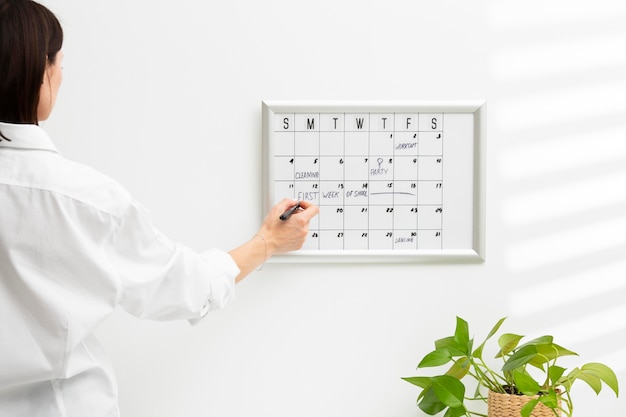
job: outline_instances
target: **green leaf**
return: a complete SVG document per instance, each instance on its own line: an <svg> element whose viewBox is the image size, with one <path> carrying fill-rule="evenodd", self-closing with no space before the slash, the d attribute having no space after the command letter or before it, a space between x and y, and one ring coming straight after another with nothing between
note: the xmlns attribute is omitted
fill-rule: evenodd
<svg viewBox="0 0 626 417"><path fill-rule="evenodd" d="M565 372L565 368L556 365L548 367L548 371L549 379L553 385L557 385L564 372Z"/></svg>
<svg viewBox="0 0 626 417"><path fill-rule="evenodd" d="M503 323L506 319L506 317L502 318L501 318L491 330L486 338L483 342L473 353L474 358L482 359L482 354L484 347L486 343L491 337L495 335Z"/></svg>
<svg viewBox="0 0 626 417"><path fill-rule="evenodd" d="M462 357L455 361L451 367L445 374L460 380L469 372L470 366L470 360L466 357Z"/></svg>
<svg viewBox="0 0 626 417"><path fill-rule="evenodd" d="M550 389L547 394L545 394L539 397L539 401L543 404L549 408L553 410L559 407L557 395L555 390L554 389Z"/></svg>
<svg viewBox="0 0 626 417"><path fill-rule="evenodd" d="M495 335L503 323L506 319L506 317L504 317L499 320L489 333L486 339L486 340L490 339L493 335Z"/></svg>
<svg viewBox="0 0 626 417"><path fill-rule="evenodd" d="M537 349L540 354L546 357L549 362L559 357L568 356L577 356L578 354L563 347L553 343L546 343L544 344L537 344Z"/></svg>
<svg viewBox="0 0 626 417"><path fill-rule="evenodd" d="M418 407L428 415L434 415L444 410L447 406L441 402L435 394L433 388L431 387L423 392L424 395L418 403Z"/></svg>
<svg viewBox="0 0 626 417"><path fill-rule="evenodd" d="M498 339L498 343L500 350L496 356L498 358L508 354L516 348L520 340L525 336L513 334L508 333L503 335Z"/></svg>
<svg viewBox="0 0 626 417"><path fill-rule="evenodd" d="M617 378L614 372L606 365L599 363L589 363L582 366L578 375L578 378L583 380L588 383L597 394L601 391L601 383L598 381L597 391L591 383L596 384L596 379L603 381L614 391L617 397L619 391Z"/></svg>
<svg viewBox="0 0 626 417"><path fill-rule="evenodd" d="M445 349L449 351L451 357L460 356L467 356L467 345L459 343L453 335L449 337L443 338L436 341L435 344L436 350L441 350Z"/></svg>
<svg viewBox="0 0 626 417"><path fill-rule="evenodd" d="M432 388L438 399L447 406L453 408L462 407L465 391L465 386L456 378L446 375L433 377L433 383Z"/></svg>
<svg viewBox="0 0 626 417"><path fill-rule="evenodd" d="M440 349L437 349L431 352L424 357L418 365L418 368L433 367L443 365L449 362L452 358L452 357L448 350L444 348Z"/></svg>
<svg viewBox="0 0 626 417"><path fill-rule="evenodd" d="M538 403L540 399L533 399L526 404L521 408L520 413L522 417L530 417L532 413L533 410Z"/></svg>
<svg viewBox="0 0 626 417"><path fill-rule="evenodd" d="M526 372L516 370L513 373L515 384L519 391L526 395L530 396L535 395L539 392L540 388L540 384L536 381Z"/></svg>
<svg viewBox="0 0 626 417"><path fill-rule="evenodd" d="M529 346L535 346L537 350L537 356L530 361L529 364L539 369L544 370L544 364L563 356L576 355L578 354L552 342L552 336L544 336L541 338L536 339L531 343L520 346L520 349Z"/></svg>
<svg viewBox="0 0 626 417"><path fill-rule="evenodd" d="M569 350L559 345L555 344L554 345L557 349L558 353L557 357L570 356L577 356L579 355L575 352Z"/></svg>
<svg viewBox="0 0 626 417"><path fill-rule="evenodd" d="M444 417L458 417L462 416L467 415L467 411L465 407L463 406L461 407L453 408L449 408L445 414Z"/></svg>
<svg viewBox="0 0 626 417"><path fill-rule="evenodd" d="M431 386L432 384L432 378L430 377L404 377L400 379L402 379L412 384L422 388L425 389Z"/></svg>
<svg viewBox="0 0 626 417"><path fill-rule="evenodd" d="M602 387L602 383L600 378L595 375L591 373L586 373L581 370L582 371L578 373L577 378L584 381L594 390L596 394L600 393Z"/></svg>
<svg viewBox="0 0 626 417"><path fill-rule="evenodd" d="M530 345L549 344L553 344L553 336L547 335L537 338L532 340L520 346L520 348L525 347Z"/></svg>
<svg viewBox="0 0 626 417"><path fill-rule="evenodd" d="M505 372L513 371L515 369L520 368L527 364L534 359L537 355L537 347L534 345L524 345L526 346L518 348L515 352L505 363L502 369Z"/></svg>
<svg viewBox="0 0 626 417"><path fill-rule="evenodd" d="M456 329L455 330L454 338L458 345L463 346L466 348L469 344L470 340L468 323L464 319L457 317ZM465 350L465 354L469 354L469 352Z"/></svg>
<svg viewBox="0 0 626 417"><path fill-rule="evenodd" d="M544 371L544 365L549 362L549 358L542 354L538 352L537 355L528 362L528 364L542 371Z"/></svg>

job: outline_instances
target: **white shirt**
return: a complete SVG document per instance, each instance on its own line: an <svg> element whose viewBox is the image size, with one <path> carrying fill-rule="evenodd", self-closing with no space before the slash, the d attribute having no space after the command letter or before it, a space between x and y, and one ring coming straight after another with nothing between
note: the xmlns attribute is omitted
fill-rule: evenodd
<svg viewBox="0 0 626 417"><path fill-rule="evenodd" d="M199 318L211 309L222 307L234 293L234 279L240 270L226 252L213 250L198 254L183 246L172 242L156 230L146 213L117 182L89 168L64 159L59 153L46 133L38 126L0 123L0 131L12 141L0 140L0 417L119 417L115 379L111 367L91 331L119 305L136 317L162 320Z"/></svg>

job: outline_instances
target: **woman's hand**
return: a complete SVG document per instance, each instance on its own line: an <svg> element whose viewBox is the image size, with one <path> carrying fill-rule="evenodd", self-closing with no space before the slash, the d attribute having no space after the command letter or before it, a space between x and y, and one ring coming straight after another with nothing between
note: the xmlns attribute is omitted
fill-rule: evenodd
<svg viewBox="0 0 626 417"><path fill-rule="evenodd" d="M292 251L297 250L301 248L307 236L310 221L319 211L318 207L306 201L300 201L299 206L287 220L280 220L280 215L289 209L295 206L299 202L289 199L284 199L273 207L267 215L258 233L265 238L267 245L267 257Z"/></svg>
<svg viewBox="0 0 626 417"><path fill-rule="evenodd" d="M304 243L307 236L310 220L320 212L318 207L306 201L300 201L299 206L287 220L280 220L281 214L298 204L294 199L284 199L271 209L265 218L259 231L251 240L237 248L230 251L229 253L241 271L235 282L240 281L253 270L274 255L281 254L300 249Z"/></svg>

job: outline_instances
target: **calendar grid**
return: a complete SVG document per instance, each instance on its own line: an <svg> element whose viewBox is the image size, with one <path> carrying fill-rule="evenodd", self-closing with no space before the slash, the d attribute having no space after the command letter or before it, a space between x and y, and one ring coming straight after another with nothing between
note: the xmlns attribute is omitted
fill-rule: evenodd
<svg viewBox="0 0 626 417"><path fill-rule="evenodd" d="M274 179L276 201L286 196L320 205L320 214L311 224L309 235L304 250L399 250L442 249L443 236L443 113L326 113L276 113L274 134L276 138L274 156L277 172Z"/></svg>

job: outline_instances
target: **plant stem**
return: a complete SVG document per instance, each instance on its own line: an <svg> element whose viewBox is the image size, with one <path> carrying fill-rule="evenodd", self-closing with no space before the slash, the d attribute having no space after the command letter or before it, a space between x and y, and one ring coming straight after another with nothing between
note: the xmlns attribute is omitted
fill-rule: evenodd
<svg viewBox="0 0 626 417"><path fill-rule="evenodd" d="M550 381L550 363L548 359L547 361L548 358L543 355L538 355L546 359L546 379L544 383L545 388L546 387L551 386ZM556 359L555 357L553 364L554 366L556 363Z"/></svg>
<svg viewBox="0 0 626 417"><path fill-rule="evenodd" d="M475 373L477 374L468 371L468 374L476 380L477 380L479 385L493 390L492 387L491 381L483 374L485 373Z"/></svg>
<svg viewBox="0 0 626 417"><path fill-rule="evenodd" d="M501 390L499 388L501 384L498 383L498 375L493 372L486 364L482 358L480 358L480 364L477 364L472 358L471 361L472 367L476 370L477 376L474 376L479 382L482 385L491 390L495 392L499 392ZM487 373L483 371L483 368L487 370Z"/></svg>
<svg viewBox="0 0 626 417"><path fill-rule="evenodd" d="M568 411L566 413L568 417L571 417L573 414L573 405L569 390L566 390L565 394L566 394L567 399L563 398L561 399L566 403Z"/></svg>

